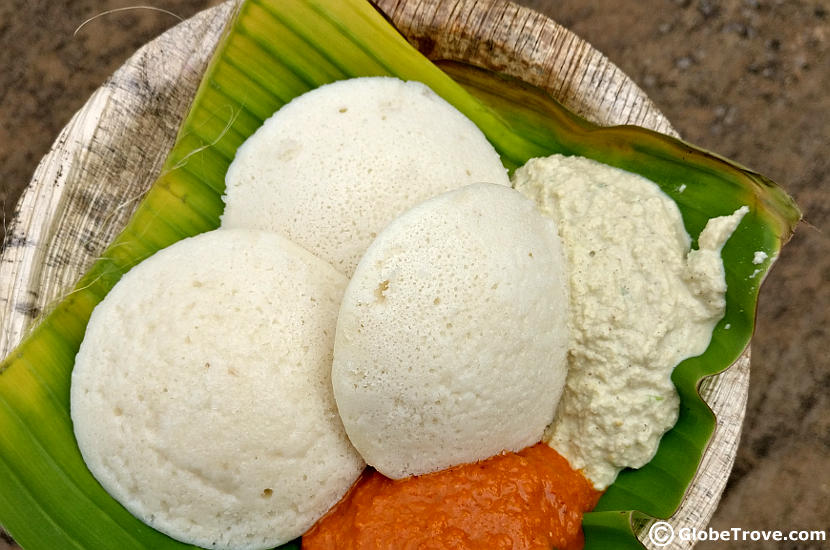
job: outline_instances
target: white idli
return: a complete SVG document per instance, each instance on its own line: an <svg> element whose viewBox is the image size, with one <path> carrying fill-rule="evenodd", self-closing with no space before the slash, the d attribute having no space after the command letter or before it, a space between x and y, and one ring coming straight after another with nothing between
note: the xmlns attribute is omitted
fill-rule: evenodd
<svg viewBox="0 0 830 550"><path fill-rule="evenodd" d="M181 241L155 254L127 273L92 314L72 375L71 413L78 445L91 472L114 498L144 522L176 539L208 548L271 548L301 535L345 493L364 467L362 461L349 442L338 417L330 385L330 369L337 312L346 279L331 266L278 235L249 230L219 230Z"/></svg>
<svg viewBox="0 0 830 550"><path fill-rule="evenodd" d="M386 77L366 77L330 83L296 98L277 112L240 147L226 175L225 211L222 217L222 227L251 227L279 232L332 264L335 268L350 277L365 249L386 224L405 210L430 197L470 183L487 182L510 186L507 174L498 155L479 129L467 118L423 84Z"/></svg>
<svg viewBox="0 0 830 550"><path fill-rule="evenodd" d="M332 380L338 408L349 438L367 462L388 477L399 478L440 470L458 464L479 461L505 450L516 451L539 441L554 413L566 377L567 298L563 257L555 223L538 212L534 203L510 188L478 183L445 193L414 207L388 225L365 252L345 292L337 324Z"/></svg>

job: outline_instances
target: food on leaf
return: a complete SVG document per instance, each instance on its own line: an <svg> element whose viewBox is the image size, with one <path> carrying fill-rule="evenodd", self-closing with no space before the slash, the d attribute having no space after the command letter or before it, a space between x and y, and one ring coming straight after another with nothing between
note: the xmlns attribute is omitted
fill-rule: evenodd
<svg viewBox="0 0 830 550"><path fill-rule="evenodd" d="M265 119L293 97L336 80L362 75L387 75L422 81L474 121L512 170L533 157L556 153L584 155L651 178L676 200L690 233L699 234L708 218L728 214L746 203L751 208L723 250L728 286L725 325L716 326L712 344L703 355L683 362L673 374L681 399L681 415L650 464L637 471L624 471L585 519L586 544L589 550L638 546L631 522L635 509L665 517L675 511L695 471L714 428L714 417L695 391L701 378L723 370L738 357L750 340L759 286L772 261L757 266L749 261L761 252L773 261L801 218L797 207L784 191L765 177L681 141L634 127L600 128L571 114L546 94L505 77L464 65L443 65L445 73L420 54L365 0L246 0L222 39L161 173L122 232L69 293L46 314L21 345L0 364L0 429L0 485L0 522L26 549L51 550L56 547L177 549L188 547L142 524L107 494L82 464L69 420L69 380L75 355L91 311L126 271L154 252L178 240L219 226L226 170L237 148Z"/></svg>
<svg viewBox="0 0 830 550"><path fill-rule="evenodd" d="M72 375L71 413L78 444L89 469L111 495L144 522L179 540L210 548L270 548L299 536L342 497L365 465L347 439L337 414L330 384L330 368L337 311L347 279L330 265L276 234L250 230L217 230L178 242L147 259L124 276L92 314Z"/></svg>
<svg viewBox="0 0 830 550"><path fill-rule="evenodd" d="M720 250L747 211L745 206L731 216L711 219L699 237L699 248L692 251L678 206L652 182L640 176L584 158L556 156L531 160L513 174L515 188L533 199L558 225L569 267L569 331L568 376L560 407L544 438L576 468L583 470L599 490L608 487L622 468L643 466L655 455L661 436L677 421L679 398L670 377L674 367L685 358L702 354L710 343L713 329L724 313L726 285Z"/></svg>
<svg viewBox="0 0 830 550"><path fill-rule="evenodd" d="M475 124L422 83L386 77L366 77L337 81L298 96L275 113L238 150L226 176L225 206L222 227L252 227L279 232L350 276L366 248L387 223L412 206L435 195L471 183L486 182L509 186L509 181L499 156Z"/></svg>
<svg viewBox="0 0 830 550"><path fill-rule="evenodd" d="M388 477L401 478L485 459L504 450L516 451L539 441L555 410L566 376L567 320L566 276L560 242L553 220L540 214L533 202L512 189L492 184L474 184L439 195L414 207L390 223L367 250L345 292L338 320L332 378L338 409L350 439L367 462Z"/></svg>
<svg viewBox="0 0 830 550"><path fill-rule="evenodd" d="M477 463L464 465L422 476L393 481L369 469L342 501L302 539L302 550L416 549L421 550L492 550L539 549L579 550L583 547L582 514L593 507L600 495L580 473L570 468L566 460L547 445L538 444L516 453L505 453Z"/></svg>

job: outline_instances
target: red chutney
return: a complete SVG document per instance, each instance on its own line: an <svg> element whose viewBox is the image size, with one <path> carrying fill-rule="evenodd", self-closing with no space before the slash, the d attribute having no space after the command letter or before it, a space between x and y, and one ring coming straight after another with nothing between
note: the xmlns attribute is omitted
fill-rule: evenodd
<svg viewBox="0 0 830 550"><path fill-rule="evenodd" d="M571 469L566 460L550 447L541 443L516 453L505 453L481 462L456 467L436 473L399 480L391 480L368 468L345 497L302 538L302 550L511 550L580 550L584 544L581 523L583 513L594 507L600 495L580 473Z"/></svg>

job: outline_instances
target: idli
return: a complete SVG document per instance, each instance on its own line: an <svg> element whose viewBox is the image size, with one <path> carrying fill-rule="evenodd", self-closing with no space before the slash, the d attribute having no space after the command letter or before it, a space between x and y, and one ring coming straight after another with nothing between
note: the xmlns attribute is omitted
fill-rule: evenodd
<svg viewBox="0 0 830 550"><path fill-rule="evenodd" d="M330 383L333 339L340 300L347 281L336 269L279 235L250 230L218 230L178 242L151 257L129 271L94 310L76 360L71 383L71 415L79 448L91 472L111 495L142 521L178 540L209 548L245 549L270 548L300 536L344 494L365 466L347 439L336 410Z"/></svg>
<svg viewBox="0 0 830 550"><path fill-rule="evenodd" d="M553 417L566 378L567 296L562 250L554 221L539 214L533 202L510 188L489 184L475 184L445 193L417 205L389 224L365 252L346 290L338 318L332 375L335 400L349 438L367 462L386 476L396 478L422 474L487 458L504 450L515 451L538 442Z"/></svg>
<svg viewBox="0 0 830 550"><path fill-rule="evenodd" d="M422 83L386 77L366 77L334 82L299 96L281 108L239 148L226 176L225 209L222 218L222 227L250 227L279 232L332 264L335 268L350 277L367 246L394 217L427 198L470 183L486 182L509 186L508 175L493 147L471 121Z"/></svg>

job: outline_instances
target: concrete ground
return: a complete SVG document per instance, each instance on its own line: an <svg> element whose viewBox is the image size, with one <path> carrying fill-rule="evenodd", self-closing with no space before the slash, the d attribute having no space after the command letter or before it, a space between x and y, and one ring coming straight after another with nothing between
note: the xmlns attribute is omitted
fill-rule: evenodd
<svg viewBox="0 0 830 550"><path fill-rule="evenodd" d="M738 161L778 181L796 198L806 218L765 283L759 307L747 417L735 468L712 525L716 528L830 530L830 370L827 362L830 303L829 170L830 113L830 0L523 0L584 37L632 77L647 92L685 139ZM0 200L5 221L11 217L18 195L61 127L89 96L136 48L178 21L168 14L143 10L111 13L89 23L73 36L76 26L99 12L137 4L121 0L1 0L0 7ZM713 543L699 543L699 549L758 548L829 548L830 543ZM152 3L186 18L217 0L165 0ZM0 538L0 550L15 547Z"/></svg>

